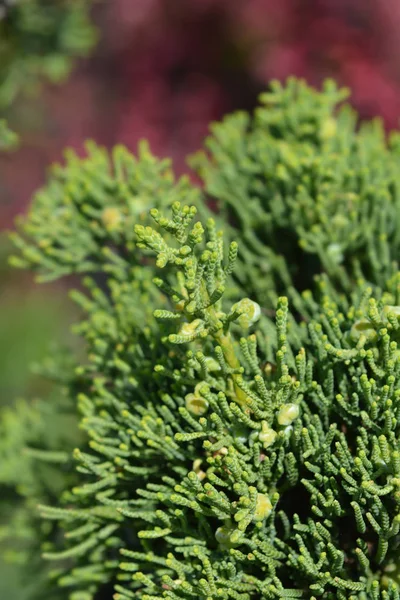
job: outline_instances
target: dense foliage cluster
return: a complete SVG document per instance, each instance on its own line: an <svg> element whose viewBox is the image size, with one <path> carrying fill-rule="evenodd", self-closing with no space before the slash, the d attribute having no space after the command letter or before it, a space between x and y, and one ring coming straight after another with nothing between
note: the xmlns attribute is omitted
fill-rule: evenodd
<svg viewBox="0 0 400 600"><path fill-rule="evenodd" d="M293 79L284 87L274 84L252 117L240 112L213 126L205 152L191 159L204 182L204 193L184 178L176 182L167 161L157 161L143 144L136 159L120 146L111 155L92 144L83 160L69 152L65 166L54 166L47 187L39 191L13 239L19 251L11 263L35 271L42 281L78 273L82 284L70 294L84 311L75 331L86 341L87 357L62 383L68 388L69 406L77 411L83 438L73 452L76 468L55 500L46 490L32 490L32 497L41 501L40 513L52 526L42 532L44 558L56 563L51 586L59 586L61 597L82 600L102 598L156 600L246 600L288 598L339 600L400 600L399 546L400 542L400 353L399 349L400 275L398 270L400 177L397 166L400 146L398 133L387 141L378 121L360 126L350 108L337 108L347 94L329 82L320 93ZM40 460L61 459L42 445L38 437L31 452ZM207 198L216 209L214 216L206 206Z"/></svg>
<svg viewBox="0 0 400 600"><path fill-rule="evenodd" d="M397 220L399 212L398 178L399 134L393 133L388 142L381 122L377 120L358 125L356 113L347 105L335 112L335 106L348 95L346 90L338 90L332 82L326 81L323 96L292 79L284 89L279 83L261 97L261 105L252 117L243 112L230 115L223 121L212 126L212 136L205 141L209 154L200 154L191 161L204 180L207 194L216 201L226 220L235 224L245 245L241 252L247 265L248 285L264 286L265 278L261 281L249 267L249 263L262 270L260 258L266 256L263 272L268 276L271 268L270 250L286 259L278 263L277 274L281 279L286 265L299 291L312 284L312 276L324 272L347 292L353 288L354 277L366 276L372 283L384 284L395 268L392 262L398 255L400 235ZM289 281L285 278L281 289L285 292ZM270 283L263 288L269 293Z"/></svg>

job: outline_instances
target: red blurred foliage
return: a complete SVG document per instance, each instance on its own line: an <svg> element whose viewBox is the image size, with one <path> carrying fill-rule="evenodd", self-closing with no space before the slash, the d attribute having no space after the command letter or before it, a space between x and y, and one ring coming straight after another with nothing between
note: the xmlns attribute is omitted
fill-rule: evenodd
<svg viewBox="0 0 400 600"><path fill-rule="evenodd" d="M254 107L257 95L272 78L284 79L289 75L301 76L317 86L325 77L334 77L339 83L352 87L352 102L363 117L383 116L388 129L396 127L400 113L400 55L397 50L400 33L400 0L234 0L104 0L94 13L102 32L102 39L94 57L82 64L65 87L50 90L33 105L21 107L19 114L20 129L26 129L23 148L16 154L1 160L2 203L0 215L5 223L27 202L34 188L43 181L45 164L60 158L62 148L70 144L81 152L84 138L90 137L108 146L122 142L134 151L139 138L148 137L155 154L172 156L178 172L185 170L185 156L199 147L211 121L234 109Z"/></svg>

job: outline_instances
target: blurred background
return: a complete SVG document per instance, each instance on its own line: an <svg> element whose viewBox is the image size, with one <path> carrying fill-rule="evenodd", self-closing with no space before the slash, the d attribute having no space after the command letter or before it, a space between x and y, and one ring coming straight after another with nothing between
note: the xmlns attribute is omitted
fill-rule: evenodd
<svg viewBox="0 0 400 600"><path fill-rule="evenodd" d="M185 170L185 156L199 147L211 121L236 108L250 109L255 105L258 93L265 88L271 78L285 79L289 75L301 76L317 86L326 76L352 88L352 102L363 117L382 116L388 128L396 127L400 113L400 2L395 0L98 0L92 6L91 17L99 32L98 41L88 59L77 61L69 80L59 86L46 86L36 98L17 96L9 113L10 124L22 135L20 151L0 161L0 217L2 226L9 226L14 215L24 209L33 191L44 181L46 165L61 158L63 148L68 145L81 151L84 140L89 137L108 146L122 142L134 151L139 138L149 138L154 153L173 157L178 172ZM88 28L82 32L92 36Z"/></svg>
<svg viewBox="0 0 400 600"><path fill-rule="evenodd" d="M363 118L381 116L388 130L397 127L400 114L400 0L94 0L2 0L0 4L0 114L20 136L19 148L10 153L0 153L0 265L0 403L4 408L20 396L30 398L49 394L48 385L28 371L30 363L45 356L52 338L65 339L73 310L58 285L34 288L30 276L8 270L6 259L9 249L4 231L11 227L15 215L25 210L35 190L45 182L47 165L62 158L63 149L70 145L81 154L87 137L109 147L121 142L134 152L139 138L148 138L154 153L172 157L178 173L186 171L185 156L200 147L210 122L235 109L253 109L259 94L272 78L284 79L290 75L300 76L316 86L327 76L352 89L351 101ZM30 595L19 580L19 574L3 566L0 570L0 597L9 600L23 600ZM15 17L15 4L26 5L31 1L35 8ZM25 89L32 70L43 83L39 88L35 80ZM19 39L14 30L16 22L22 34ZM38 68L38 56L45 66ZM63 51L72 55L64 60Z"/></svg>

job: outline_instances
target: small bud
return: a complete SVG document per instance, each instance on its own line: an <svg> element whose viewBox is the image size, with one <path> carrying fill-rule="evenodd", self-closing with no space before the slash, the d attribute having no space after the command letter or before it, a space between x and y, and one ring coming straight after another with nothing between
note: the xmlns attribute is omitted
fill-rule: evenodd
<svg viewBox="0 0 400 600"><path fill-rule="evenodd" d="M277 436L277 434L273 429L272 430L264 420L262 423L262 431L259 433L258 438L261 443L262 443L264 448L268 448L270 446L274 443Z"/></svg>
<svg viewBox="0 0 400 600"><path fill-rule="evenodd" d="M355 322L351 328L350 333L350 337L355 343L359 340L361 336L364 336L368 341L372 341L376 339L377 335L372 323L366 319L360 319Z"/></svg>
<svg viewBox="0 0 400 600"><path fill-rule="evenodd" d="M268 495L259 493L257 493L256 507L253 519L255 521L262 521L267 518L270 514L272 510L272 504Z"/></svg>
<svg viewBox="0 0 400 600"><path fill-rule="evenodd" d="M233 525L229 524L230 525L225 525L218 528L215 533L215 537L218 543L224 548L231 548L240 543L240 535L234 535L237 530ZM241 534L241 532L238 533Z"/></svg>
<svg viewBox="0 0 400 600"><path fill-rule="evenodd" d="M185 256L189 255L192 251L191 247L187 245L185 245L181 247L179 251L181 255L181 256Z"/></svg>
<svg viewBox="0 0 400 600"><path fill-rule="evenodd" d="M320 135L323 140L327 140L332 138L336 135L337 129L337 125L336 120L332 117L327 117L321 124Z"/></svg>
<svg viewBox="0 0 400 600"><path fill-rule="evenodd" d="M285 426L290 425L299 415L299 406L293 403L289 403L282 406L278 412L277 416L277 420L280 426Z"/></svg>
<svg viewBox="0 0 400 600"><path fill-rule="evenodd" d="M202 326L204 322L200 319L196 319L191 322L184 323L181 327L179 331L179 335L186 336L190 336L197 332Z"/></svg>
<svg viewBox="0 0 400 600"><path fill-rule="evenodd" d="M341 245L336 243L333 243L328 245L327 250L327 254L332 261L333 263L338 265L342 263L344 257L343 254Z"/></svg>
<svg viewBox="0 0 400 600"><path fill-rule="evenodd" d="M188 394L185 398L185 404L188 411L193 414L197 416L201 416L205 414L209 408L209 404L207 400L202 397L198 395L192 394Z"/></svg>
<svg viewBox="0 0 400 600"><path fill-rule="evenodd" d="M120 224L122 220L122 216L121 212L118 208L114 207L108 207L103 210L101 218L103 223L105 227L108 231L114 231L118 229Z"/></svg>
<svg viewBox="0 0 400 600"><path fill-rule="evenodd" d="M196 459L193 462L192 468L195 473L198 473L202 464L202 459L200 458Z"/></svg>
<svg viewBox="0 0 400 600"><path fill-rule="evenodd" d="M233 306L233 310L238 310L242 313L237 320L238 324L244 329L248 329L248 328L259 320L261 313L261 308L257 303L253 301L248 298L244 298Z"/></svg>

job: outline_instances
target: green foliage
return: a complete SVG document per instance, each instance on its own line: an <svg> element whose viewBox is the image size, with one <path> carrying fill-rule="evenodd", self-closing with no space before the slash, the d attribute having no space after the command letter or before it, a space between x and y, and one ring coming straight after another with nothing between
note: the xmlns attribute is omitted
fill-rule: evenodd
<svg viewBox="0 0 400 600"><path fill-rule="evenodd" d="M56 374L53 365L54 359L45 361L46 373L44 378L38 371L37 365L32 374L31 363L41 361L49 351L55 336L67 343L65 336L68 322L75 316L64 297L62 289L32 289L32 284L5 265L10 249L5 236L0 236L0 269L2 288L0 306L3 317L0 324L0 346L2 350L0 362L0 498L0 597L9 600L30 600L42 597L46 589L46 598L53 599L59 597L56 589L48 590L45 576L50 567L42 562L38 550L39 540L46 540L49 530L48 525L40 520L36 507L39 502L53 502L64 488L67 480L73 482L74 474L69 460L63 465L52 463L40 463L28 452L28 448L62 450L62 454L68 455L81 437L77 425L77 416L72 403L67 396L60 396L59 383L51 381ZM69 357L62 367L72 371Z"/></svg>
<svg viewBox="0 0 400 600"><path fill-rule="evenodd" d="M11 105L21 92L34 91L43 79L56 83L64 81L70 72L74 58L86 56L96 40L96 34L89 17L91 0L61 0L56 2L51 0L18 0L11 2L6 2L0 14L0 111Z"/></svg>
<svg viewBox="0 0 400 600"><path fill-rule="evenodd" d="M387 143L377 123L358 127L350 108L335 109L345 95L329 82L321 94L294 80L283 87L275 84L252 119L240 113L213 127L207 153L193 158L205 182L207 194L218 201L218 213L214 218L203 204L202 193L185 180L174 181L167 162L156 160L143 145L136 160L120 147L110 155L91 144L85 160L69 154L66 167L55 167L47 187L39 192L13 239L20 252L11 260L15 266L33 269L43 281L74 273L82 275L83 288L71 293L84 314L74 330L85 340L87 355L67 384L71 403L76 404L83 440L72 454L76 463L75 485L66 481L56 501L41 503L40 512L53 528L43 547L44 558L58 565L54 575L63 597L78 600L105 598L155 600L247 600L296 598L334 600L400 600L400 484L400 275L396 261L399 245L398 208L397 133Z"/></svg>
<svg viewBox="0 0 400 600"><path fill-rule="evenodd" d="M52 359L45 360L41 370L47 378L57 382L60 389L41 400L26 401L19 398L12 406L2 406L0 414L0 485L1 493L0 516L0 548L2 560L0 590L10 598L42 598L44 593L52 600L60 597L58 590L49 581L49 567L42 562L38 553L40 542L47 543L60 534L51 524L42 522L37 511L37 505L41 502L54 502L65 493L66 486L72 485L76 478L71 457L72 450L81 439L76 412L67 391L67 384L71 388L73 371L69 356L61 361ZM16 583L10 582L10 573L15 575Z"/></svg>
<svg viewBox="0 0 400 600"><path fill-rule="evenodd" d="M242 256L246 263L246 286L256 287L255 293L270 294L270 270L276 271L275 278L283 281L283 291L290 284L285 264L299 290L311 285L313 275L323 272L348 292L352 289L352 276L362 270L365 276L382 285L396 267L392 263L397 260L400 242L398 218L400 208L399 133L393 133L387 143L382 123L378 120L358 125L357 114L348 106L336 108L347 95L347 90L338 90L332 80L325 83L323 93L317 92L298 79L290 79L285 87L276 81L268 93L261 95L261 105L252 116L242 112L231 115L211 127L212 134L206 141L207 151L192 158L192 163L204 181L207 194L216 201L226 220L234 226L233 236L240 236ZM271 250L286 260L277 262L271 255ZM262 280L255 275L255 270L262 272Z"/></svg>
<svg viewBox="0 0 400 600"><path fill-rule="evenodd" d="M144 143L139 147L139 158L135 159L123 146L116 147L110 157L107 151L89 142L87 146L88 156L83 161L72 151L66 153L66 167L54 166L50 184L36 195L34 206L26 219L22 219L24 230L36 244L28 244L19 236L13 236L15 243L20 247L22 258L12 258L13 265L24 268L32 264L43 280L54 279L67 274L102 270L105 263L109 262L111 248L120 249L124 252L131 252L134 246L134 224L143 217L152 206L167 205L177 198L197 198L198 192L190 187L187 180L183 179L175 186L169 160L159 162L153 157ZM118 264L118 252L113 252L116 269Z"/></svg>
<svg viewBox="0 0 400 600"><path fill-rule="evenodd" d="M16 146L17 140L15 133L10 130L4 120L0 120L0 149L1 151L5 150L9 150Z"/></svg>

